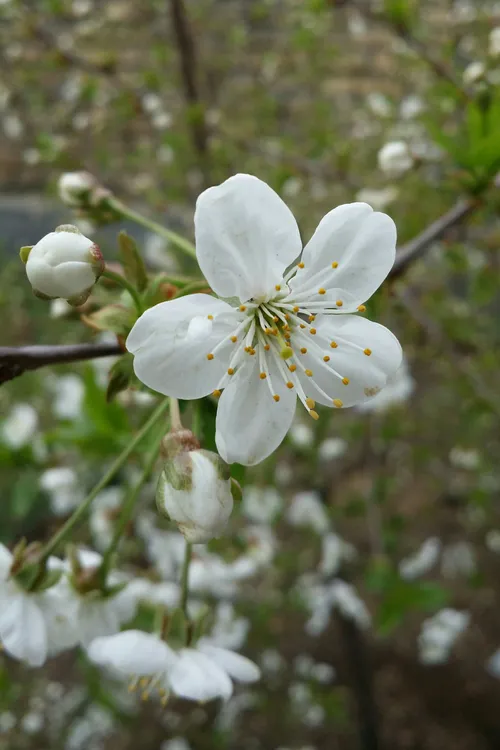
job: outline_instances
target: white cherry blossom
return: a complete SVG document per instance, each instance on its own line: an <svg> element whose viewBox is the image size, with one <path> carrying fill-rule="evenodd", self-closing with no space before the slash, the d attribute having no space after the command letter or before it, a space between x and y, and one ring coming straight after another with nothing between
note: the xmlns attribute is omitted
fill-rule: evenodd
<svg viewBox="0 0 500 750"><path fill-rule="evenodd" d="M296 220L279 196L265 183L250 175L236 175L222 184L204 191L198 198L195 216L197 258L202 271L218 298L199 293L158 304L139 317L127 340L127 349L135 355L134 368L139 379L154 390L181 399L197 399L212 393L219 398L215 434L218 451L225 461L253 465L263 460L279 446L293 421L297 396L313 419L317 419L316 403L337 408L358 404L383 387L401 363L401 347L390 331L355 314L383 282L395 260L396 230L392 219L362 203L345 204L327 213L303 250Z"/></svg>

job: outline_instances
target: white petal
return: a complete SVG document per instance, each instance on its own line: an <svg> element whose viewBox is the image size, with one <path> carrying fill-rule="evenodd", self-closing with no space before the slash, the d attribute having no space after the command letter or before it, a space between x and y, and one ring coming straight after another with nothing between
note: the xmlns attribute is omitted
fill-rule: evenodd
<svg viewBox="0 0 500 750"><path fill-rule="evenodd" d="M155 675L167 671L176 662L177 656L166 644L154 635L137 630L128 630L109 637L101 637L92 641L88 648L89 659L98 664L110 668L124 676L136 675L141 676Z"/></svg>
<svg viewBox="0 0 500 750"><path fill-rule="evenodd" d="M103 599L99 599L95 600L82 598L79 607L77 615L77 623L80 643L85 646L98 637L112 635L118 632L120 628L120 619L118 613L111 600Z"/></svg>
<svg viewBox="0 0 500 750"><path fill-rule="evenodd" d="M274 400L266 381L259 378L258 353L247 360L233 377L220 398L216 421L216 442L219 453L227 463L238 462L245 465L255 465L270 455L282 442L292 422L296 405L296 394L288 389L273 360L269 360L269 374L275 394L280 397L279 403Z"/></svg>
<svg viewBox="0 0 500 750"><path fill-rule="evenodd" d="M0 581L4 581L8 577L12 563L12 555L5 545L0 544Z"/></svg>
<svg viewBox="0 0 500 750"><path fill-rule="evenodd" d="M216 293L223 297L237 296L243 301L266 294L282 281L283 272L300 253L302 245L296 221L285 203L266 183L250 175L238 174L216 187L209 188L200 195L197 202L195 216L196 247L198 262L205 276Z"/></svg>
<svg viewBox="0 0 500 750"><path fill-rule="evenodd" d="M400 344L393 334L384 326L354 315L319 316L316 321L317 333L314 337L315 343L321 345L321 354L312 353L311 347L306 355L300 355L300 362L313 372L313 377L299 376L306 394L322 404L332 406L333 399L340 399L345 407L361 403L379 392L400 366L402 359L402 352ZM333 374L332 369L349 380L348 385L344 385L341 380ZM328 396L328 400L314 387L315 382ZM323 363L322 354L330 356L329 363ZM337 342L337 348L330 348L331 341ZM372 351L369 357L363 353L365 349ZM357 345L358 349L350 345Z"/></svg>
<svg viewBox="0 0 500 750"><path fill-rule="evenodd" d="M215 390L227 368L231 350L231 342L217 353L210 362L207 357L219 342L236 328L239 320L238 313L226 303L208 295L194 294L157 305L144 313L135 324L127 339L126 348L135 355L133 368L138 378L149 387L163 394L183 399L201 398ZM209 320L207 315L213 315L214 321Z"/></svg>
<svg viewBox="0 0 500 750"><path fill-rule="evenodd" d="M206 701L221 697L228 700L232 693L232 683L226 672L207 656L193 649L182 649L178 660L168 675L168 681L174 693L187 699L198 701Z"/></svg>
<svg viewBox="0 0 500 750"><path fill-rule="evenodd" d="M391 218L385 214L372 211L371 207L363 203L353 203L340 206L330 212L323 218L310 241L303 250L302 258L305 268L299 270L289 285L295 294L311 288L310 301L334 302L340 298L343 302L343 309L351 311L373 294L387 276L394 262L396 247L396 227ZM320 288L326 289L326 295L317 293ZM338 267L332 269L333 262L338 263Z"/></svg>
<svg viewBox="0 0 500 750"><path fill-rule="evenodd" d="M231 678L238 681L248 683L257 681L260 677L260 670L258 666L249 659L233 651L206 643L201 639L197 646L200 651L205 654L227 672Z"/></svg>
<svg viewBox="0 0 500 750"><path fill-rule="evenodd" d="M15 590L15 583L2 589L0 593L0 640L7 653L27 663L31 666L41 666L47 658L47 638L45 622L41 611L36 602L36 595L31 595Z"/></svg>

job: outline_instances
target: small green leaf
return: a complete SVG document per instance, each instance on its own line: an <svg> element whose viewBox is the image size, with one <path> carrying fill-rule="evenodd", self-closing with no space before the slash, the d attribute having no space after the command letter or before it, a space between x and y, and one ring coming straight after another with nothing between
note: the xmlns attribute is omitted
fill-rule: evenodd
<svg viewBox="0 0 500 750"><path fill-rule="evenodd" d="M81 316L84 323L95 330L100 331L109 331L121 336L127 336L135 322L135 319L131 310L122 305L114 304L102 308L94 313L85 316Z"/></svg>
<svg viewBox="0 0 500 750"><path fill-rule="evenodd" d="M140 292L144 291L147 286L148 281L146 268L140 252L134 239L122 230L118 236L118 242L121 259L126 279L136 287Z"/></svg>

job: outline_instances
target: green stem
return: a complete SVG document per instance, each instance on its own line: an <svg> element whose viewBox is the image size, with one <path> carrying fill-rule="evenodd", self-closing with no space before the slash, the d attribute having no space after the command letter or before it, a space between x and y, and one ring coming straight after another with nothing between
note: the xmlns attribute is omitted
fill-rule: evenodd
<svg viewBox="0 0 500 750"><path fill-rule="evenodd" d="M186 542L184 559L180 582L181 588L181 593L180 608L184 615L186 622L189 623L189 617L187 609L189 592L189 571L192 554L192 543Z"/></svg>
<svg viewBox="0 0 500 750"><path fill-rule="evenodd" d="M106 268L102 274L102 277L114 282L123 288L129 293L133 300L139 316L144 312L142 301L137 291L134 287L125 277Z"/></svg>
<svg viewBox="0 0 500 750"><path fill-rule="evenodd" d="M169 399L165 398L158 406L151 416L124 451L117 458L104 476L95 486L84 500L61 528L48 542L41 554L40 559L40 564L44 563L57 547L68 535L75 527L85 515L98 493L106 486L125 463L128 458L149 431L167 410L169 403Z"/></svg>
<svg viewBox="0 0 500 750"><path fill-rule="evenodd" d="M196 280L188 284L181 289L175 294L174 298L177 298L188 295L194 292L211 288L204 278L203 280Z"/></svg>
<svg viewBox="0 0 500 750"><path fill-rule="evenodd" d="M121 509L120 515L116 524L112 539L104 554L100 570L103 584L105 584L113 559L114 554L123 535L130 519L142 488L147 481L152 471L159 454L161 441L160 439L151 453L142 473L136 484L130 489Z"/></svg>
<svg viewBox="0 0 500 750"><path fill-rule="evenodd" d="M196 254L195 247L187 240L175 232L148 218L128 207L116 198L112 197L108 199L108 206L117 213L135 223L163 237L173 244L179 249L190 257L196 260Z"/></svg>
<svg viewBox="0 0 500 750"><path fill-rule="evenodd" d="M178 399L170 397L170 410L171 428L175 430L182 428L182 424Z"/></svg>

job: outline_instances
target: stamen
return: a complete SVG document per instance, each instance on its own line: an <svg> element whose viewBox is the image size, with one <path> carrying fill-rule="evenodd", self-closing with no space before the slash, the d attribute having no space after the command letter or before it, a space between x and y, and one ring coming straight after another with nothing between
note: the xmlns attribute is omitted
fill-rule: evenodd
<svg viewBox="0 0 500 750"><path fill-rule="evenodd" d="M244 305L240 305L239 310L241 312L245 312L247 309L248 308Z"/></svg>
<svg viewBox="0 0 500 750"><path fill-rule="evenodd" d="M288 381L286 384L287 388L292 389L294 388L294 383L292 381Z"/></svg>
<svg viewBox="0 0 500 750"><path fill-rule="evenodd" d="M310 408L308 409L314 409L316 404L315 403L314 399L313 399L309 397L305 400L306 405Z"/></svg>
<svg viewBox="0 0 500 750"><path fill-rule="evenodd" d="M342 383L347 386L350 382L348 378L346 377L345 376L342 380Z"/></svg>
<svg viewBox="0 0 500 750"><path fill-rule="evenodd" d="M264 346L264 350L267 351L271 350L270 349L270 345L269 344L265 344Z"/></svg>
<svg viewBox="0 0 500 750"><path fill-rule="evenodd" d="M338 262L334 261L331 265L332 269L336 269L338 266Z"/></svg>
<svg viewBox="0 0 500 750"><path fill-rule="evenodd" d="M227 371L227 374L231 376L233 375L235 371L234 368L230 367L229 367Z"/></svg>
<svg viewBox="0 0 500 750"><path fill-rule="evenodd" d="M309 410L309 414L314 420L318 420L319 418L319 414L314 410Z"/></svg>
<svg viewBox="0 0 500 750"><path fill-rule="evenodd" d="M358 306L357 309L359 312L364 313L366 310L366 306L362 304Z"/></svg>
<svg viewBox="0 0 500 750"><path fill-rule="evenodd" d="M302 347L300 350L300 351L302 354L306 354L307 353L307 349L306 347Z"/></svg>
<svg viewBox="0 0 500 750"><path fill-rule="evenodd" d="M292 364L288 366L289 371L293 373L294 372L296 371L297 367L295 364Z"/></svg>
<svg viewBox="0 0 500 750"><path fill-rule="evenodd" d="M326 354L323 358L324 363L325 362L329 362L330 361L330 357L327 355Z"/></svg>
<svg viewBox="0 0 500 750"><path fill-rule="evenodd" d="M311 335L315 335L317 332L315 328L311 328L310 327L309 332Z"/></svg>
<svg viewBox="0 0 500 750"><path fill-rule="evenodd" d="M260 374L259 376L261 380L262 380L266 379L267 375L267 373L265 372L260 372Z"/></svg>
<svg viewBox="0 0 500 750"><path fill-rule="evenodd" d="M212 353L208 353L206 356L207 360L211 361L212 360L214 359L214 354Z"/></svg>
<svg viewBox="0 0 500 750"><path fill-rule="evenodd" d="M304 268L304 264L303 262L299 262L297 265L298 268L302 269Z"/></svg>
<svg viewBox="0 0 500 750"><path fill-rule="evenodd" d="M318 290L318 294L322 295L326 294L326 290L324 288L321 288Z"/></svg>
<svg viewBox="0 0 500 750"><path fill-rule="evenodd" d="M313 376L313 372L309 369L307 369L303 372L305 372L306 376L311 377Z"/></svg>
<svg viewBox="0 0 500 750"><path fill-rule="evenodd" d="M222 391L217 389L212 392L212 396L216 397L214 398L219 398L221 395Z"/></svg>
<svg viewBox="0 0 500 750"><path fill-rule="evenodd" d="M337 300L336 303L337 307L339 307L339 308L343 306L343 301L341 300Z"/></svg>
<svg viewBox="0 0 500 750"><path fill-rule="evenodd" d="M332 341L330 342L330 346L332 349L336 349L338 346L338 344L334 341Z"/></svg>
<svg viewBox="0 0 500 750"><path fill-rule="evenodd" d="M214 318L214 316L210 314L208 315L207 316L208 320L213 320Z"/></svg>
<svg viewBox="0 0 500 750"><path fill-rule="evenodd" d="M279 402L280 400L280 396L278 394L274 394L273 397L273 398L275 402Z"/></svg>
<svg viewBox="0 0 500 750"><path fill-rule="evenodd" d="M334 399L333 400L333 405L337 408L342 408L343 406L343 401L340 399L336 399L338 398Z"/></svg>
<svg viewBox="0 0 500 750"><path fill-rule="evenodd" d="M231 336L231 341L234 343L236 343L238 339L237 336L233 335L235 336Z"/></svg>
<svg viewBox="0 0 500 750"><path fill-rule="evenodd" d="M367 348L362 352L367 356L370 356L372 353L371 349Z"/></svg>
<svg viewBox="0 0 500 750"><path fill-rule="evenodd" d="M281 289L281 286L277 284L276 286L275 284L275 289L278 293Z"/></svg>

